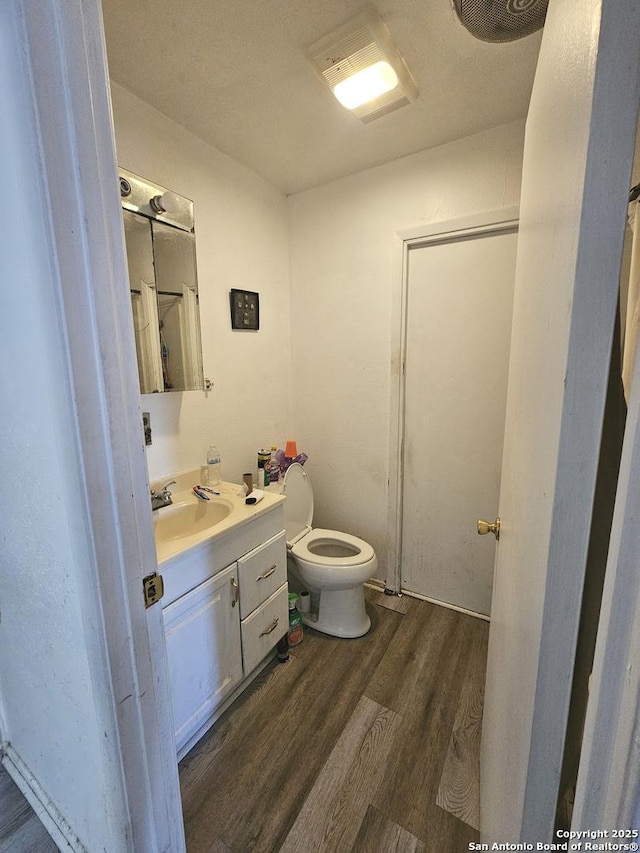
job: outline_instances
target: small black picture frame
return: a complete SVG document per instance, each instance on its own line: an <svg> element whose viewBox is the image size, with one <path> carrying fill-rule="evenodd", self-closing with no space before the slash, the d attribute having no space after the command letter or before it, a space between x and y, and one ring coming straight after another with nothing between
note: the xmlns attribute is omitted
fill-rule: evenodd
<svg viewBox="0 0 640 853"><path fill-rule="evenodd" d="M250 291L235 289L230 289L230 301L231 321L232 329L259 330L259 293Z"/></svg>

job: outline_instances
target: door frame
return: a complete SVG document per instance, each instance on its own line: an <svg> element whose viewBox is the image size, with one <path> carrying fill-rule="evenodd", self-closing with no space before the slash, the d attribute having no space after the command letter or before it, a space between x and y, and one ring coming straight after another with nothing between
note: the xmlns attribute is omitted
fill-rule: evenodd
<svg viewBox="0 0 640 853"><path fill-rule="evenodd" d="M506 447L500 513L511 516L498 550L483 722L481 765L481 836L484 841L552 841L585 572L617 299L626 211L636 134L640 76L640 6L632 0L585 0L581 5L561 1L549 4L526 129L521 202L521 222L514 317L519 314L523 333L513 335ZM603 829L596 804L608 796L606 775L593 774L592 810L581 809L577 792L574 822L581 813L588 829ZM624 486L634 454L623 457L616 515L635 512ZM603 716L583 742L581 776L594 738L606 739L606 721ZM588 704L611 704L596 676ZM616 551L615 530L610 537L609 576ZM619 661L611 674L614 680L626 678ZM617 635L614 643L629 654L628 640ZM635 437L627 430L625 443L637 449ZM597 647L605 640L600 622ZM618 730L617 711L609 721Z"/></svg>
<svg viewBox="0 0 640 853"><path fill-rule="evenodd" d="M640 533L637 517L640 504L640 349L635 359L609 547L602 601L583 737L572 824L572 830L583 830L596 827L611 829L640 828L640 668L637 664L637 651L640 646Z"/></svg>
<svg viewBox="0 0 640 853"><path fill-rule="evenodd" d="M34 116L41 166L41 183L48 202L45 213L49 234L48 250L60 318L65 331L66 365L73 394L77 433L68 439L76 442L83 469L83 494L96 556L88 569L102 616L100 643L110 678L103 699L116 721L118 740L113 749L121 771L128 815L127 837L130 851L185 851L182 814L161 606L144 609L142 577L157 568L150 503L120 201L102 16L100 0L12 0L22 23L18 46L29 66L31 90L28 106ZM44 816L42 798L54 792L40 790L36 780L26 778L9 753L4 762L38 813ZM72 849L78 849L67 814L58 813L46 824L59 840L62 835ZM105 791L105 808L110 808L109 792Z"/></svg>
<svg viewBox="0 0 640 853"><path fill-rule="evenodd" d="M388 477L387 540L387 574L384 588L397 594L401 589L402 536L404 460L405 392L409 251L416 248L499 233L518 228L519 206L509 206L436 223L427 223L396 231L394 235L394 253L391 304L391 336L390 405ZM458 611L489 619L483 615L441 602L434 602Z"/></svg>
<svg viewBox="0 0 640 853"><path fill-rule="evenodd" d="M173 755L173 772L166 762L172 749L172 738L162 739L170 723L166 663L144 659L150 648L162 646L161 614L156 606L145 613L135 592L139 590L130 568L136 560L153 561L153 542L146 502L146 475L141 438L133 333L115 279L126 272L118 196L107 187L116 175L99 0L53 0L49 4L21 0L30 50L41 50L39 65L66 69L64 87L37 74L32 79L34 109L47 115L57 131L41 138L46 177L52 180L57 164L72 165L71 173L61 169L59 181L51 181L51 206L70 197L82 199L84 216L72 224L81 226L78 234L52 235L51 262L58 264L54 248L79 249L66 257L66 288L60 287L64 318L69 324L69 365L75 379L81 377L86 366L86 379L77 388L81 450L87 465L87 497L98 547L99 562L109 573L95 577L105 601L105 644L114 676L114 698L125 685L125 677L142 675L152 694L123 695L119 706L120 750L129 795L140 796L133 809L133 831L147 839L137 850L159 849L148 843L154 818L172 833L166 850L184 850L177 772ZM591 766L600 783L591 791L589 808L583 809L591 751L602 748L605 734L618 748L638 725L638 667L628 670L625 661L637 647L629 643L640 634L640 580L635 569L640 561L640 537L634 511L640 501L640 390L637 383L630 405L616 509L587 725L588 742L581 763L574 826L593 827L597 808L637 818L640 767L637 761L613 771L628 785L625 799L619 784L609 789L594 760ZM400 453L401 348L405 241L441 232L443 224L397 233L393 299L389 520L397 515ZM394 574L388 588L399 575L397 529L389 527L394 548ZM108 370L99 358L100 341L115 357ZM623 692L621 697L607 691L612 679ZM70 282L77 297L72 306L62 298L69 295ZM625 635L620 637L619 613L625 614ZM51 27L36 19L41 12L53 21ZM99 300L108 312L98 314L94 300ZM157 775L148 772L154 761L161 764ZM73 125L73 139L59 131ZM91 377L101 376L101 386L92 387ZM103 191L104 211L94 193ZM617 14L629 14L625 3ZM160 721L156 732L149 723ZM125 624L132 634L121 633Z"/></svg>

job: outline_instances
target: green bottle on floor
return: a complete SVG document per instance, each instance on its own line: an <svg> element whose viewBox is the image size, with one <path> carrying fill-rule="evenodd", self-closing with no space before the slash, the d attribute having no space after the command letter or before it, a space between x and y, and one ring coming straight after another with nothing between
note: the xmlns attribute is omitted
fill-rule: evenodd
<svg viewBox="0 0 640 853"><path fill-rule="evenodd" d="M301 614L297 611L296 604L299 596L295 593L289 593L288 597L289 617L289 628L288 635L289 647L293 647L299 645L303 639L303 623Z"/></svg>

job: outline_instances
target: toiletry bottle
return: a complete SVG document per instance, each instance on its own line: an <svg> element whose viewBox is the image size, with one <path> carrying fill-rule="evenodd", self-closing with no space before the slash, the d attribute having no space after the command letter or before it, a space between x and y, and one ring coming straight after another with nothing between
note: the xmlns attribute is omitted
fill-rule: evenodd
<svg viewBox="0 0 640 853"><path fill-rule="evenodd" d="M276 445L272 445L271 448L270 460L269 479L269 483L278 483L279 479L280 469L279 463L277 457L277 451L278 449Z"/></svg>
<svg viewBox="0 0 640 853"><path fill-rule="evenodd" d="M270 464L270 452L263 449L258 451L257 474L258 474L257 481L257 485L258 489L262 489L269 484L269 473L268 475Z"/></svg>
<svg viewBox="0 0 640 853"><path fill-rule="evenodd" d="M289 615L289 622L288 643L290 648L299 645L303 639L303 622L302 617L296 607L298 596L296 593L289 593L288 599Z"/></svg>
<svg viewBox="0 0 640 853"><path fill-rule="evenodd" d="M209 486L218 486L221 482L221 460L220 453L214 445L211 445L207 452L207 461L208 483Z"/></svg>

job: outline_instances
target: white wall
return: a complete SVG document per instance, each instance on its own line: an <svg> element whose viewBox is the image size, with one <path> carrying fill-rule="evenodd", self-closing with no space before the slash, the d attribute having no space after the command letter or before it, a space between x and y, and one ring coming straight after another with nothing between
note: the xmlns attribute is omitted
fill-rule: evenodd
<svg viewBox="0 0 640 853"><path fill-rule="evenodd" d="M381 578L386 572L387 483L391 355L391 289L395 230L513 205L518 203L524 127L519 121L285 198L277 189L190 133L113 82L112 93L119 165L156 181L194 200L205 375L215 382L212 392L189 392L142 396L142 407L151 413L154 445L147 450L150 478L155 479L202 463L207 447L213 440L222 452L224 477L239 482L243 472L254 469L257 447L296 437L300 449L310 454L308 469L315 487L317 525L342 528L370 540L379 554ZM227 296L231 287L260 291L261 330L257 333L231 331Z"/></svg>
<svg viewBox="0 0 640 853"><path fill-rule="evenodd" d="M204 373L215 382L211 392L177 392L142 396L142 409L151 413L153 445L146 450L151 480L204 463L207 447L214 442L222 453L224 478L240 483L243 472L255 469L257 449L273 443L283 446L289 422L289 281L288 232L285 196L264 180L210 146L113 82L112 93L118 165L194 200L197 258L203 349ZM260 328L258 332L231 331L229 311L229 291L232 287L260 292Z"/></svg>
<svg viewBox="0 0 640 853"><path fill-rule="evenodd" d="M380 557L379 577L386 577L387 494L391 352L391 285L394 272L394 231L509 206L519 202L524 126L518 121L290 196L289 211L291 227L292 410L291 432L309 455L308 470L313 481L316 503L315 525L343 529L367 539Z"/></svg>

